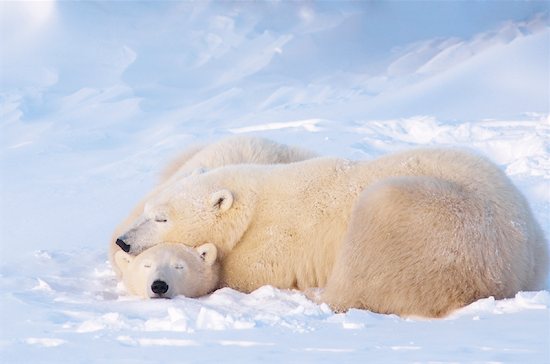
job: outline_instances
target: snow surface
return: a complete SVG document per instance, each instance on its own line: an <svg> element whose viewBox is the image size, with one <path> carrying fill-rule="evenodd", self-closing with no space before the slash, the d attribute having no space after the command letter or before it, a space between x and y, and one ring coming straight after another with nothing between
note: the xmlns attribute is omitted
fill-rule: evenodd
<svg viewBox="0 0 550 364"><path fill-rule="evenodd" d="M442 320L407 319L360 310L337 314L306 299L302 293L263 287L249 295L225 288L201 299L143 300L126 295L107 262L107 245L113 228L155 183L158 172L168 160L191 143L213 141L227 135L245 133L299 145L324 154L356 159L369 158L416 146L458 146L471 148L497 162L527 197L547 236L550 232L550 31L548 2L271 2L267 3L165 2L41 2L0 2L0 191L0 363L298 362L465 362L550 363L550 295L547 291L521 292L509 300L482 299Z"/></svg>

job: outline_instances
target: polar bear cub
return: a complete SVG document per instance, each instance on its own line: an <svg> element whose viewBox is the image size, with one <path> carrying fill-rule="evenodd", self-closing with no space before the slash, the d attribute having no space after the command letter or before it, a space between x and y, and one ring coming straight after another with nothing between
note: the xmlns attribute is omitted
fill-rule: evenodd
<svg viewBox="0 0 550 364"><path fill-rule="evenodd" d="M208 294L217 288L219 280L219 264L217 260L217 248L212 243L207 243L192 249L182 244L163 243L146 250L137 256L133 256L121 250L115 253L115 260L122 273L122 280L129 293L146 298L172 298L178 295L183 295L187 297L198 297Z"/></svg>

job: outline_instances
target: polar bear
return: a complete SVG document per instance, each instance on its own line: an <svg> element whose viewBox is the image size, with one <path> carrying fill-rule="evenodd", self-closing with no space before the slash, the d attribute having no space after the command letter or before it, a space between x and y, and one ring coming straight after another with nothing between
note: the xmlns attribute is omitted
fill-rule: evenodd
<svg viewBox="0 0 550 364"><path fill-rule="evenodd" d="M221 284L247 293L263 285L305 290L321 286L320 301L325 302L337 311L360 307L381 313L393 313L405 316L441 317L480 298L492 296L498 299L512 296L520 290L534 290L542 288L548 272L548 254L546 241L525 199L501 170L485 158L464 151L448 149L421 149L398 153L370 161L355 162L334 158L319 158L283 165L242 165L228 166L188 177L155 195L136 224L119 238L134 249L162 242L182 242L190 246L212 243L216 245L221 262Z"/></svg>
<svg viewBox="0 0 550 364"><path fill-rule="evenodd" d="M182 244L170 244L164 243L151 247L135 257L119 249L115 254L115 260L122 273L122 280L129 293L146 298L172 298L178 295L183 295L187 297L198 297L208 294L217 288L219 280L219 264L217 260L217 249L213 244L207 243L192 249Z"/></svg>
<svg viewBox="0 0 550 364"><path fill-rule="evenodd" d="M205 170L233 164L248 163L264 164L281 163L290 163L316 157L314 153L304 149L277 143L264 138L245 136L232 136L207 146L192 146L169 164L161 175L160 183L150 194L137 205L126 219L115 229L110 242L109 256L112 267L119 278L121 273L114 257L115 253L123 248L126 252L129 247L119 240L117 246L117 238L131 226L144 212L146 202L152 199L161 191L180 180L194 173L200 173ZM133 249L131 253L136 254L142 251Z"/></svg>

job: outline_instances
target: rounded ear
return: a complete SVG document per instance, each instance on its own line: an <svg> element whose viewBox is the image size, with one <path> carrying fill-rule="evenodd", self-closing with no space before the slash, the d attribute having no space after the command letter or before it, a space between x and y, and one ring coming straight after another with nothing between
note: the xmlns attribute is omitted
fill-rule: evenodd
<svg viewBox="0 0 550 364"><path fill-rule="evenodd" d="M226 211L232 206L233 202L233 196L232 192L226 189L223 189L213 193L210 198L210 203L213 208L217 211L222 212Z"/></svg>
<svg viewBox="0 0 550 364"><path fill-rule="evenodd" d="M210 243L206 243L204 244L199 246L195 248L198 253L203 261L208 265L212 265L216 260L217 256L217 248L214 244Z"/></svg>
<svg viewBox="0 0 550 364"><path fill-rule="evenodd" d="M115 253L115 261L118 267L122 272L124 274L128 265L134 258L134 257L127 253L121 250L120 250Z"/></svg>

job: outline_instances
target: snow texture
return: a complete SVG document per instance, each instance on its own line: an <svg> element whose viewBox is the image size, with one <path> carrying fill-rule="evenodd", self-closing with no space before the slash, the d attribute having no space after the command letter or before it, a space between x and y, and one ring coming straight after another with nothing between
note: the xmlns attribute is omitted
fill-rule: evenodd
<svg viewBox="0 0 550 364"><path fill-rule="evenodd" d="M416 146L459 146L473 149L497 162L527 197L546 234L550 237L550 31L548 2L186 2L0 2L0 363L55 363L316 362L411 362L550 363L550 292L519 292L506 300L482 299L440 320L408 319L361 310L333 314L327 306L314 304L301 293L265 286L248 295L226 288L200 299L142 300L128 295L117 281L107 261L108 240L115 226L153 185L165 162L192 143L214 141L231 134L257 135L308 148L322 154L363 160Z"/></svg>

